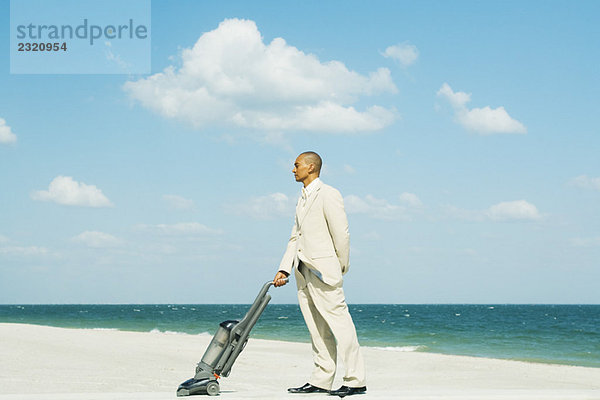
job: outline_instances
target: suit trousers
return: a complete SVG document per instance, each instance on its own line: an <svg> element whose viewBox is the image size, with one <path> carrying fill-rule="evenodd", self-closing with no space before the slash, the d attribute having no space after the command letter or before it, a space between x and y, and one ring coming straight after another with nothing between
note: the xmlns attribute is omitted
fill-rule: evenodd
<svg viewBox="0 0 600 400"><path fill-rule="evenodd" d="M338 350L342 362L345 366L344 385L351 387L361 387L366 385L365 367L357 337L356 330L347 306L342 288L327 285L305 265L300 263L298 270L304 276L306 285L298 290L299 305L311 336L313 355L314 367L309 383L315 386L329 390L332 387L337 367L337 360Z"/></svg>

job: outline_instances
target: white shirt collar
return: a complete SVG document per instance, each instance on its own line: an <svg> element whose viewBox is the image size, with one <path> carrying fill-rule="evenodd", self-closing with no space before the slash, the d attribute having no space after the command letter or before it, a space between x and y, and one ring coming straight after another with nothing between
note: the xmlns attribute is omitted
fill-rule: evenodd
<svg viewBox="0 0 600 400"><path fill-rule="evenodd" d="M302 194L303 198L308 199L316 190L318 186L318 182L320 182L320 178L317 177L317 178L312 181L308 186L304 187L302 187Z"/></svg>

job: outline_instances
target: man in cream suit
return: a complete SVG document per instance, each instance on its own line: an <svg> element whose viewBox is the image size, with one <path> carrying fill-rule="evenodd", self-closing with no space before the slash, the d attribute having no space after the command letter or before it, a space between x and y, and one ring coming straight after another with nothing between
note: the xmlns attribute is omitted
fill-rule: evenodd
<svg viewBox="0 0 600 400"><path fill-rule="evenodd" d="M328 393L342 397L366 392L365 369L354 325L346 304L342 284L342 277L349 269L349 241L348 224L340 191L323 183L319 178L322 161L319 155L313 152L306 152L299 155L295 162L293 171L296 181L303 183L302 193L296 208L295 224L284 255L274 280L275 287L285 285L285 280L294 268L297 283L299 304L311 336L314 362L314 368L308 383L301 387L287 389L292 393ZM336 371L338 352L346 369L343 386L339 390L330 391Z"/></svg>

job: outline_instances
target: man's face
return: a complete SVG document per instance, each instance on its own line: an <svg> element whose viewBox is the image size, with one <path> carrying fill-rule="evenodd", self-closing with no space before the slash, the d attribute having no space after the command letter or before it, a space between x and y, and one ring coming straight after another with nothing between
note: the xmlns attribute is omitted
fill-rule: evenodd
<svg viewBox="0 0 600 400"><path fill-rule="evenodd" d="M296 182L303 182L309 175L309 171L311 164L305 163L305 156L301 155L295 160L294 167L292 171L294 174Z"/></svg>

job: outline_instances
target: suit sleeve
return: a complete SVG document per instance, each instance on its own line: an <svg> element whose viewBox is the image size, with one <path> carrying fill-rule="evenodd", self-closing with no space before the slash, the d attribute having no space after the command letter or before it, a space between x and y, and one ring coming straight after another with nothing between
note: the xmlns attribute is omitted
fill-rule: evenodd
<svg viewBox="0 0 600 400"><path fill-rule="evenodd" d="M290 275L293 267L294 259L296 255L297 226L296 219L295 219L290 238L288 242L286 250L282 259L279 267L279 271L284 271Z"/></svg>
<svg viewBox="0 0 600 400"><path fill-rule="evenodd" d="M328 228L343 274L347 272L349 268L349 252L350 248L348 223L342 196L339 191L334 189L324 198L324 210L325 218L327 222Z"/></svg>

